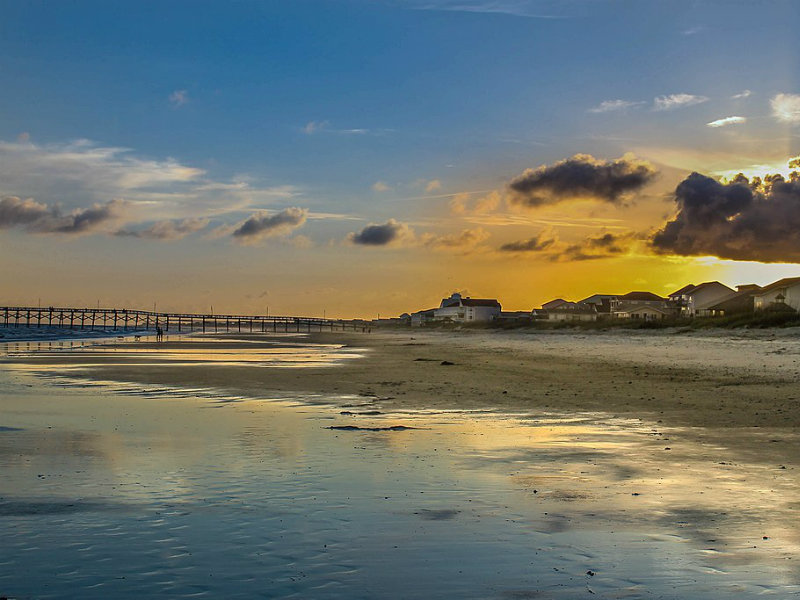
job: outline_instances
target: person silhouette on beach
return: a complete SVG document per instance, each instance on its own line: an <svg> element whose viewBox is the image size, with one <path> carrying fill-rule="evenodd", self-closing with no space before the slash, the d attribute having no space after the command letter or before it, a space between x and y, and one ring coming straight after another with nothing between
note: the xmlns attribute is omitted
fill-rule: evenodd
<svg viewBox="0 0 800 600"><path fill-rule="evenodd" d="M163 330L160 326L156 326L156 341L159 342L163 341Z"/></svg>

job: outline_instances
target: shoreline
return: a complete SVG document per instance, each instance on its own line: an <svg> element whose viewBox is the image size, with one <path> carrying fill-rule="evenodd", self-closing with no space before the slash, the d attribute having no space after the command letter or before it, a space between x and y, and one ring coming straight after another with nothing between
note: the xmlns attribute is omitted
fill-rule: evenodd
<svg viewBox="0 0 800 600"><path fill-rule="evenodd" d="M70 368L75 376L128 382L216 388L245 394L269 391L360 396L380 410L431 409L604 412L614 416L645 418L678 426L719 428L754 427L799 428L800 420L800 336L773 330L734 336L729 332L714 335L614 332L445 332L413 331L394 332L374 331L370 334L334 332L314 333L292 338L296 341L342 345L346 351L364 354L363 358L341 360L335 367L272 368L268 366L176 366L96 365L83 367L76 361ZM237 340L274 342L287 339L281 336L253 334L190 335L149 347L165 350L190 342L202 346L205 338L232 344ZM118 348L145 349L144 342L112 342Z"/></svg>

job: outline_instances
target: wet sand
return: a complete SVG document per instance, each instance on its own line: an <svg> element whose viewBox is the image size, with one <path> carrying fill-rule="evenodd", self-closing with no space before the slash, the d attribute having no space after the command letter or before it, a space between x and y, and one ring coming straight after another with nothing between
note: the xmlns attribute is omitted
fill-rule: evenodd
<svg viewBox="0 0 800 600"><path fill-rule="evenodd" d="M800 546L796 520L798 481L797 381L800 344L791 331L704 335L375 331L371 334L319 334L308 337L185 337L158 344L148 341L9 344L5 347L0 452L5 481L0 496L0 524L7 547L0 554L0 594L64 597L65 590L81 589L83 597L185 597L189 596L379 598L406 597L499 598L654 597L682 599L798 594L800 578L794 559Z"/></svg>
<svg viewBox="0 0 800 600"><path fill-rule="evenodd" d="M722 428L797 428L800 424L800 332L789 329L751 332L719 332L708 334L645 333L455 332L397 331L366 334L320 333L301 337L296 340L345 348L350 354L365 356L363 360L338 360L336 369L313 365L298 371L253 367L252 363L217 364L213 370L199 365L149 365L145 370L135 360L123 365L112 356L99 357L91 364L79 356L69 360L75 375L133 382L210 387L252 394L266 390L301 393L361 395L385 409L459 409L597 411L627 417L640 417L679 426ZM238 336L168 340L162 344L125 342L113 343L115 350L166 353L173 349L215 350L251 348L260 343L283 344L287 337ZM37 364L47 365L48 357L37 358Z"/></svg>

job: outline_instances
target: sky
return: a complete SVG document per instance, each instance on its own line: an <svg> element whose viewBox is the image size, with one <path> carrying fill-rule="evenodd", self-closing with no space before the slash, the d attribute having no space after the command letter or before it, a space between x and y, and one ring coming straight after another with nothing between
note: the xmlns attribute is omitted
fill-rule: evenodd
<svg viewBox="0 0 800 600"><path fill-rule="evenodd" d="M499 299L506 310L528 310L558 296L576 301L590 294L647 290L664 295L689 283L717 280L732 286L800 275L800 172L800 92L800 4L794 1L518 0L371 0L55 2L0 1L0 304L104 306L181 311L356 317L392 316L434 306L453 291Z"/></svg>

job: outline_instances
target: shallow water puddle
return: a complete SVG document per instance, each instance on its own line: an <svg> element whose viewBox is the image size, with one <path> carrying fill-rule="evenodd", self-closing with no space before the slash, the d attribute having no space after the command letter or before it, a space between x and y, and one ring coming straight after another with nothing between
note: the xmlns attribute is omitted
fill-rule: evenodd
<svg viewBox="0 0 800 600"><path fill-rule="evenodd" d="M798 594L798 473L792 468L735 461L723 447L697 443L689 433L600 415L508 415L458 411L372 414L337 407L359 402L357 398L328 398L329 407L301 404L302 399L229 397L216 391L126 384L46 381L25 370L2 369L0 411L0 595L22 598L197 597L252 598L702 598L771 596L782 598Z"/></svg>

